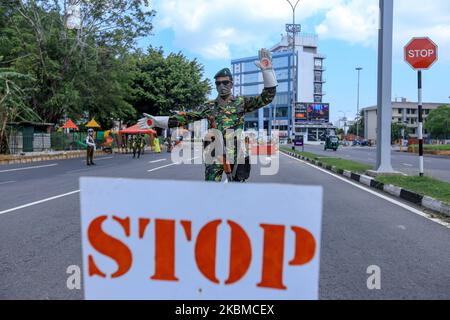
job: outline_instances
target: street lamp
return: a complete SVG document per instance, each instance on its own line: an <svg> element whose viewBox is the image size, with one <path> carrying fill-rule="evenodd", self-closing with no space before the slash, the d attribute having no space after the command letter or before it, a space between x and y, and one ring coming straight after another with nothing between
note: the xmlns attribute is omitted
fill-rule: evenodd
<svg viewBox="0 0 450 320"><path fill-rule="evenodd" d="M357 67L354 69L358 72L358 76L357 93L357 108L356 127L356 132L357 138L359 141L359 127L360 113L359 108L360 110L360 73L363 68L361 67Z"/></svg>
<svg viewBox="0 0 450 320"><path fill-rule="evenodd" d="M292 8L293 20L293 24L286 24L286 30L287 34L292 33L292 65L293 69L292 76L293 79L292 84L292 107L291 114L295 113L295 104L297 100L297 80L296 57L296 34L301 32L301 25L295 23L295 14L296 8L300 1L301 0L296 0L295 3L290 0L286 0ZM296 123L293 123L293 130L295 130L294 125ZM292 118L295 119L295 117ZM289 124L288 127L289 130Z"/></svg>

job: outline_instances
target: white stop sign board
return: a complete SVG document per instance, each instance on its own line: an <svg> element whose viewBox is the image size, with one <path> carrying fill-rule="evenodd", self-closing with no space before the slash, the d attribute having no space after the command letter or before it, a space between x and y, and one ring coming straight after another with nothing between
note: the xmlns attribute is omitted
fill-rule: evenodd
<svg viewBox="0 0 450 320"><path fill-rule="evenodd" d="M214 300L241 300L318 299L322 203L322 187L264 184L228 184L197 182L139 180L95 178L80 178L83 272L85 299Z"/></svg>

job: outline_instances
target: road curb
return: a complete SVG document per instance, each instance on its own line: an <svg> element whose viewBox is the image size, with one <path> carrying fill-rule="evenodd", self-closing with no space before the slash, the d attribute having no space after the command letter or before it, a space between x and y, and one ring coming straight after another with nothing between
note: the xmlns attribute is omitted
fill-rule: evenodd
<svg viewBox="0 0 450 320"><path fill-rule="evenodd" d="M63 160L86 157L86 151L82 151L78 152L73 152L53 155L49 155L27 156L19 157L12 159L0 160L0 165L21 164L46 161ZM96 156L105 155L106 153L102 151L96 151L95 154Z"/></svg>
<svg viewBox="0 0 450 320"><path fill-rule="evenodd" d="M365 185L369 187L389 194L425 208L442 214L450 217L450 204L435 199L428 196L424 196L415 192L392 185L387 185L376 180L375 178L345 170L339 169L333 166L325 165L321 162L307 158L296 153L285 151L280 151L283 153L318 166L325 169L333 172L333 173L341 175L347 178Z"/></svg>

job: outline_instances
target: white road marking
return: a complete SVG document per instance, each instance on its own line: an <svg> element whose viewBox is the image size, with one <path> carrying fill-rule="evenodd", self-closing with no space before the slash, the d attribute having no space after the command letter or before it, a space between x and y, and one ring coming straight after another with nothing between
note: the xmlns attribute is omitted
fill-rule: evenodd
<svg viewBox="0 0 450 320"><path fill-rule="evenodd" d="M159 167L152 169L148 170L148 172L152 172L165 168L177 165L179 165L183 162L175 162L177 163L173 163ZM194 157L196 158L192 158L188 161L192 161L199 158L200 157Z"/></svg>
<svg viewBox="0 0 450 320"><path fill-rule="evenodd" d="M154 163L163 162L167 160L168 159L160 159L158 160L157 160L152 161L148 162L153 164Z"/></svg>
<svg viewBox="0 0 450 320"><path fill-rule="evenodd" d="M73 191L44 199L30 203L26 204L13 208L1 211L0 210L0 215L8 213L22 209L36 205L54 200L68 196L79 193L81 191L79 190L75 190ZM168 165L150 170L148 171L150 172L154 171L170 166L176 165L182 163L173 163ZM191 161L196 159L200 157L196 157L191 159L189 160Z"/></svg>
<svg viewBox="0 0 450 320"><path fill-rule="evenodd" d="M412 167L414 166L411 164L406 163L402 163L403 166Z"/></svg>
<svg viewBox="0 0 450 320"><path fill-rule="evenodd" d="M147 171L150 172L156 171L167 167L168 167L181 164L180 162L176 162L178 163L174 163L166 165L156 168L149 170Z"/></svg>
<svg viewBox="0 0 450 320"><path fill-rule="evenodd" d="M0 185L8 184L16 182L17 181L7 181L3 182L0 182Z"/></svg>
<svg viewBox="0 0 450 320"><path fill-rule="evenodd" d="M75 194L80 192L80 190L76 190L71 192L70 192L52 197L44 199L34 202L23 205L13 208L2 211L0 211L0 215L15 211L29 207L43 203L57 199Z"/></svg>
<svg viewBox="0 0 450 320"><path fill-rule="evenodd" d="M27 170L36 169L40 168L56 166L58 165L57 163L53 163L53 164L37 166L30 167L16 168L14 169L0 170L0 173L16 171Z"/></svg>
<svg viewBox="0 0 450 320"><path fill-rule="evenodd" d="M311 167L323 172L351 185L372 194L376 196L411 212L421 216L427 219L449 228L450 228L450 224L442 221L438 219L435 219L430 217L422 211L416 209L399 201L393 199L375 191L370 189L355 182L349 180L338 175L316 166L309 163L283 153L281 153L285 156L292 159L305 164Z"/></svg>

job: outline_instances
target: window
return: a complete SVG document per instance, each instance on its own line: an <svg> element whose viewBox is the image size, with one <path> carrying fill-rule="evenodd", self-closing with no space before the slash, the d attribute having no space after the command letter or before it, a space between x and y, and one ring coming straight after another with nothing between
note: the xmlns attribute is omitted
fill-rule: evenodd
<svg viewBox="0 0 450 320"><path fill-rule="evenodd" d="M285 70L275 70L276 73L276 77L278 81L281 80L287 80L289 76L289 73L287 69L283 69Z"/></svg>
<svg viewBox="0 0 450 320"><path fill-rule="evenodd" d="M315 71L314 74L314 78L315 76L314 81L317 82L321 82L322 80L322 72L318 71Z"/></svg>
<svg viewBox="0 0 450 320"><path fill-rule="evenodd" d="M273 66L276 70L276 68L288 67L288 57L281 57L277 58L274 58L273 61Z"/></svg>
<svg viewBox="0 0 450 320"><path fill-rule="evenodd" d="M290 103L289 98L289 94L287 93L277 93L273 102L274 105L288 105Z"/></svg>
<svg viewBox="0 0 450 320"><path fill-rule="evenodd" d="M318 95L315 95L314 98L314 102L317 103L322 103L322 96Z"/></svg>
<svg viewBox="0 0 450 320"><path fill-rule="evenodd" d="M323 66L322 59L315 59L314 64L315 67L323 68L321 67Z"/></svg>
<svg viewBox="0 0 450 320"><path fill-rule="evenodd" d="M234 84L236 85L240 85L241 83L241 75L237 75L239 76L235 76L233 80Z"/></svg>
<svg viewBox="0 0 450 320"><path fill-rule="evenodd" d="M247 113L246 116L248 118L258 118L258 110L254 111L250 113Z"/></svg>
<svg viewBox="0 0 450 320"><path fill-rule="evenodd" d="M243 75L244 83L253 83L262 82L262 74L260 73L253 73L249 74L245 74ZM261 78L260 76L261 74Z"/></svg>
<svg viewBox="0 0 450 320"><path fill-rule="evenodd" d="M319 94L323 93L322 92L322 84L318 83L317 82L314 86L314 93Z"/></svg>
<svg viewBox="0 0 450 320"><path fill-rule="evenodd" d="M234 65L234 73L236 74L241 72L241 64L239 63L235 64Z"/></svg>
<svg viewBox="0 0 450 320"><path fill-rule="evenodd" d="M276 116L277 118L282 117L288 117L288 108L286 107L280 107L282 108L277 108L276 111Z"/></svg>
<svg viewBox="0 0 450 320"><path fill-rule="evenodd" d="M280 82L278 83L277 92L288 92L289 90L288 86L288 82Z"/></svg>
<svg viewBox="0 0 450 320"><path fill-rule="evenodd" d="M264 118L269 118L270 116L270 108L267 107L263 109L264 111Z"/></svg>
<svg viewBox="0 0 450 320"><path fill-rule="evenodd" d="M246 72L259 71L260 69L255 65L253 61L251 62L247 62L243 63L243 68L242 72Z"/></svg>
<svg viewBox="0 0 450 320"><path fill-rule="evenodd" d="M245 86L246 85L242 86L242 95L248 96L252 95L256 95L260 94L262 90L260 89L260 85L255 85Z"/></svg>

